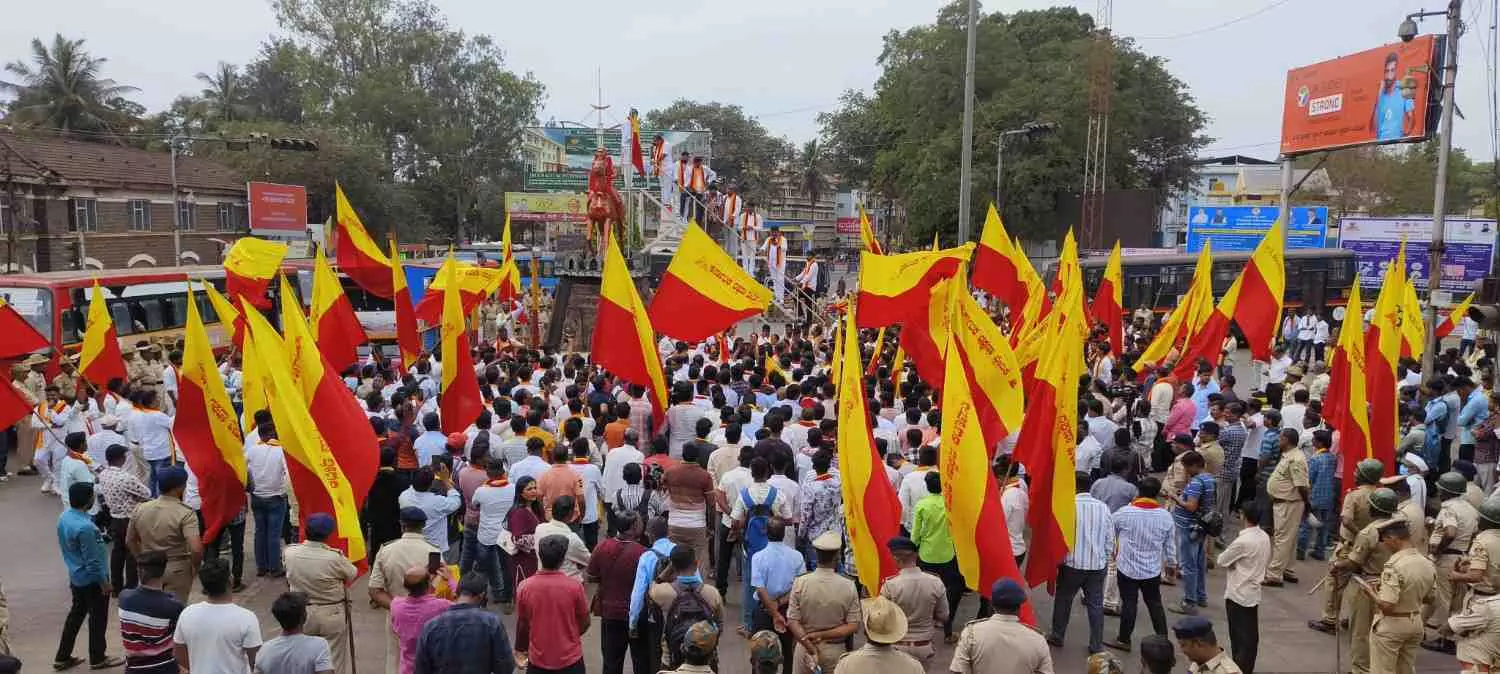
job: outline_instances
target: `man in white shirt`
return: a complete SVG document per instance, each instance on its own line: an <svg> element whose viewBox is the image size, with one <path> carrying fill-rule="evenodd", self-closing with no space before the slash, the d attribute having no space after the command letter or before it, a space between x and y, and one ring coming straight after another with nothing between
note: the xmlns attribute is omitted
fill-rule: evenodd
<svg viewBox="0 0 1500 674"><path fill-rule="evenodd" d="M88 437L86 450L97 466L107 465L106 452L109 446L116 445L129 446L125 437L117 432L120 420L115 415L104 415L97 420L95 432Z"/></svg>
<svg viewBox="0 0 1500 674"><path fill-rule="evenodd" d="M552 519L541 523L535 528L534 539L538 543L544 539L553 536L559 536L568 540L568 549L566 558L560 570L581 583L587 582L586 570L590 560L590 551L582 539L571 528L566 522L573 517L573 512L577 505L572 496L559 496L551 504Z"/></svg>
<svg viewBox="0 0 1500 674"><path fill-rule="evenodd" d="M1087 429L1087 425L1080 422L1078 431L1080 440L1075 449L1076 471L1092 475L1099 473L1103 451L1103 447Z"/></svg>
<svg viewBox="0 0 1500 674"><path fill-rule="evenodd" d="M1308 405L1309 393L1304 390L1295 390L1292 395L1293 402L1282 407L1280 411L1282 418L1282 428L1296 429L1299 433L1305 429L1305 419Z"/></svg>
<svg viewBox="0 0 1500 674"><path fill-rule="evenodd" d="M1330 338L1331 331L1330 324L1321 314L1317 314L1314 327L1313 344L1314 353L1312 362L1315 363L1325 362L1325 355L1328 342Z"/></svg>
<svg viewBox="0 0 1500 674"><path fill-rule="evenodd" d="M641 464L644 460L644 455L637 447L639 440L639 434L634 428L625 430L623 436L624 440L622 445L613 449L609 450L605 458L600 484L607 502L613 503L615 494L626 485L623 476L624 467L630 463Z"/></svg>
<svg viewBox="0 0 1500 674"><path fill-rule="evenodd" d="M593 549L599 538L599 523L600 515L599 506L601 494L602 473L599 467L590 462L588 443L576 443L572 451L572 462L569 466L582 481L584 493L583 514L580 520L582 539L589 550Z"/></svg>
<svg viewBox="0 0 1500 674"><path fill-rule="evenodd" d="M171 462L175 451L175 445L172 435L173 417L157 408L158 396L154 390L148 389L141 393L142 407L136 410L131 421L131 428L136 435L149 468L149 483L154 497L158 492L157 473Z"/></svg>
<svg viewBox="0 0 1500 674"><path fill-rule="evenodd" d="M1011 543L1011 551L1018 565L1024 568L1024 559L1027 552L1027 545L1024 537L1029 506L1029 495L1026 485L1019 476L1011 472L1010 456L997 456L991 468L997 480L1002 482L1000 486L1002 509Z"/></svg>
<svg viewBox="0 0 1500 674"><path fill-rule="evenodd" d="M902 525L908 533L913 529L914 511L916 503L928 494L925 480L927 472L937 470L938 449L931 447L922 447L918 452L918 466L904 477L898 490L898 499L902 508Z"/></svg>
<svg viewBox="0 0 1500 674"><path fill-rule="evenodd" d="M1273 409L1282 407L1287 371L1293 363L1293 360L1282 346L1273 347L1271 358L1268 364L1265 385L1267 401Z"/></svg>
<svg viewBox="0 0 1500 674"><path fill-rule="evenodd" d="M1244 523L1237 536L1217 558L1217 567L1229 569L1225 592L1225 606L1232 658L1242 671L1253 671L1259 642L1258 621L1258 609L1262 596L1261 585L1271 558L1271 543L1268 534L1259 526L1261 514L1258 508L1245 508L1242 512Z"/></svg>
<svg viewBox="0 0 1500 674"><path fill-rule="evenodd" d="M1466 314L1459 322L1460 340L1460 355L1465 358L1474 351L1479 329L1479 325L1476 321Z"/></svg>
<svg viewBox="0 0 1500 674"><path fill-rule="evenodd" d="M1303 307L1300 311L1297 321L1297 348L1292 360L1303 361L1311 357L1313 353L1313 341L1316 331L1317 318L1307 307Z"/></svg>
<svg viewBox="0 0 1500 674"><path fill-rule="evenodd" d="M1119 426L1106 416L1103 402L1096 398L1091 397L1087 400L1086 433L1101 448L1113 445L1115 432ZM1088 470L1083 468L1080 463L1080 470ZM1097 463L1092 467L1098 468Z"/></svg>
<svg viewBox="0 0 1500 674"><path fill-rule="evenodd" d="M739 540L730 540L729 536L734 524L731 514L736 500L741 498L740 492L754 483L750 467L754 452L750 446L743 446L737 449L736 466L723 473L716 483L715 499L718 509L722 514L716 531L717 551L715 570L715 583L722 596L728 587L730 562L733 558Z"/></svg>
<svg viewBox="0 0 1500 674"><path fill-rule="evenodd" d="M250 506L255 525L254 529L253 550L258 575L277 577L284 575L281 565L281 528L287 513L287 466L283 449L277 437L275 428L269 424L258 427L259 440L246 448L246 466L249 478L251 498Z"/></svg>
<svg viewBox="0 0 1500 674"><path fill-rule="evenodd" d="M179 391L178 382L178 371L182 365L182 351L174 350L168 354L168 363L164 365L161 372L162 386L164 397L162 401L163 409L170 414L175 414Z"/></svg>
<svg viewBox="0 0 1500 674"><path fill-rule="evenodd" d="M441 431L441 424L438 414L430 412L422 416L424 432L413 441L413 448L416 453L419 467L425 467L430 466L433 457L447 455L447 438Z"/></svg>
<svg viewBox="0 0 1500 674"><path fill-rule="evenodd" d="M227 561L220 559L207 559L197 573L205 594L205 601L186 606L179 615L172 639L177 666L183 671L212 672L220 674L250 674L256 653L262 644L259 620L254 613L235 604L230 588L230 571Z"/></svg>

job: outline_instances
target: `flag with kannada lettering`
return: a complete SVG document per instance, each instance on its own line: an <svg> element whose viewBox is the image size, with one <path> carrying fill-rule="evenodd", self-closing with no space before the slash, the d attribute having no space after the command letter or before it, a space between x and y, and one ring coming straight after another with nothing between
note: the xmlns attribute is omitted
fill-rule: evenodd
<svg viewBox="0 0 1500 674"><path fill-rule="evenodd" d="M178 447L197 478L203 522L202 540L208 542L216 540L220 531L240 514L246 504L247 466L241 430L213 353L213 346L201 317L191 284L189 284L184 332L183 357L178 384L178 397L172 432Z"/></svg>
<svg viewBox="0 0 1500 674"><path fill-rule="evenodd" d="M690 223L683 234L680 245L661 279L648 309L652 325L656 332L690 343L700 342L712 335L723 332L740 321L764 313L772 300L772 292L754 279L705 232L695 223Z"/></svg>
<svg viewBox="0 0 1500 674"><path fill-rule="evenodd" d="M382 298L391 298L393 293L391 282L390 260L371 237L339 184L335 183L336 213L334 235L336 246L336 260L340 271L353 280L367 292Z"/></svg>
<svg viewBox="0 0 1500 674"><path fill-rule="evenodd" d="M842 333L840 380L837 387L838 407L838 453L846 529L860 583L870 596L878 595L882 581L899 570L887 547L888 540L900 534L901 505L895 490L886 476L882 457L877 456L871 431L872 427L861 377L859 336L855 317L857 304L847 312Z"/></svg>

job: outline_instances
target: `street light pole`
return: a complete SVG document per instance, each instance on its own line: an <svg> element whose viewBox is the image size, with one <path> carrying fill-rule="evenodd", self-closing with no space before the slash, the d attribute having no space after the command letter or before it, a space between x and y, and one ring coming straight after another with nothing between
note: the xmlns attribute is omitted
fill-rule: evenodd
<svg viewBox="0 0 1500 674"><path fill-rule="evenodd" d="M1031 138L1055 131L1058 125L1054 122L1030 121L1019 127L1001 132L997 138L996 183L994 202L997 209L1001 207L1001 196L1003 192L1003 151L1006 140L1011 137L1020 136Z"/></svg>
<svg viewBox="0 0 1500 674"><path fill-rule="evenodd" d="M967 36L966 41L966 56L964 76L964 101L962 118L959 199L958 243L961 245L969 240L970 232L972 164L973 156L972 140L973 136L973 113L974 103L978 0L968 0Z"/></svg>
<svg viewBox="0 0 1500 674"><path fill-rule="evenodd" d="M1431 376L1438 344L1435 333L1438 319L1434 298L1440 287L1442 272L1441 266L1445 243L1446 185L1452 141L1455 83L1458 66L1458 49L1462 23L1461 12L1462 0L1449 0L1447 11L1447 34L1442 83L1441 115L1439 133L1439 149L1436 169L1432 237L1429 248L1428 283L1429 294L1425 330L1426 347L1423 352L1421 373L1425 376Z"/></svg>
<svg viewBox="0 0 1500 674"><path fill-rule="evenodd" d="M181 220L179 188L177 173L178 143L182 136L173 136L169 141L170 149L170 178L172 194L173 232L174 258L171 266L180 265L182 252L181 243Z"/></svg>

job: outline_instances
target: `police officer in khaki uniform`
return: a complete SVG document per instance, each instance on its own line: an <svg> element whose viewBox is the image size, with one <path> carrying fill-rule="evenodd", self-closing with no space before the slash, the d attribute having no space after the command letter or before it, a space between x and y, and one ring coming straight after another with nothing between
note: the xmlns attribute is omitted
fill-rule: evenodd
<svg viewBox="0 0 1500 674"><path fill-rule="evenodd" d="M66 397L71 396L77 391L79 377L76 370L76 365L80 358L79 354L73 354L62 358L59 363L60 373L52 379L51 384L57 387L60 392Z"/></svg>
<svg viewBox="0 0 1500 674"><path fill-rule="evenodd" d="M423 531L426 521L425 512L418 507L405 507L400 510L399 516L402 529L402 537L382 545L370 568L368 591L373 604L389 611L394 592L403 587L406 570L413 566L433 567L441 562L438 549L426 541ZM388 636L386 646L385 671L389 674L397 674L400 662L399 643L386 618L384 622Z"/></svg>
<svg viewBox="0 0 1500 674"><path fill-rule="evenodd" d="M904 613L907 627L905 637L893 643L895 647L925 663L936 654L933 644L934 636L949 618L945 587L938 577L920 569L917 563L917 545L908 538L899 536L888 541L888 546L900 569L900 573L885 580L880 591L881 596L894 602Z"/></svg>
<svg viewBox="0 0 1500 674"><path fill-rule="evenodd" d="M903 609L890 599L882 596L861 601L862 620L867 642L861 649L846 654L831 674L924 674L923 665L914 657L895 646L910 635L908 631L909 621Z"/></svg>
<svg viewBox="0 0 1500 674"><path fill-rule="evenodd" d="M832 672L846 650L846 640L859 627L861 614L857 587L852 580L837 573L835 569L841 557L842 536L834 530L818 536L812 543L817 556L817 568L811 573L796 577L791 590L787 617L788 628L797 644L794 663L796 674L811 674L814 663L825 672Z"/></svg>
<svg viewBox="0 0 1500 674"><path fill-rule="evenodd" d="M1377 581L1390 555L1380 541L1379 533L1382 528L1401 519L1392 519L1393 515L1399 508L1399 499L1393 490L1385 487L1372 491L1367 499L1367 509L1376 519L1362 529L1354 538L1346 555L1335 560L1329 570L1335 578L1347 583L1351 573L1370 583ZM1364 592L1355 592L1350 599L1350 626L1351 652L1350 669L1355 674L1368 674L1370 667L1369 632L1376 610L1373 598Z"/></svg>
<svg viewBox="0 0 1500 674"><path fill-rule="evenodd" d="M152 367L151 360L156 350L147 340L137 341L135 351L136 357L127 362L127 374L131 388L138 390L148 386L147 380L156 380L159 368Z"/></svg>
<svg viewBox="0 0 1500 674"><path fill-rule="evenodd" d="M178 600L187 603L203 550L200 527L196 513L182 501L188 477L185 469L176 465L164 467L158 474L160 494L156 499L142 504L137 507L128 525L125 544L135 557L149 551L162 551L167 557L167 565L162 581L164 589L175 594Z"/></svg>
<svg viewBox="0 0 1500 674"><path fill-rule="evenodd" d="M335 674L348 674L351 670L351 652L346 620L348 605L347 585L358 576L357 569L342 553L328 546L326 542L336 529L335 519L327 513L314 513L306 520L306 542L288 546L284 552L284 566L290 590L304 593L308 596L307 617L303 633L326 638L331 651Z"/></svg>
<svg viewBox="0 0 1500 674"><path fill-rule="evenodd" d="M1201 616L1189 616L1178 621L1173 627L1181 652L1191 663L1189 670L1195 674L1240 674L1242 671L1227 652L1218 644L1211 621Z"/></svg>
<svg viewBox="0 0 1500 674"><path fill-rule="evenodd" d="M1479 532L1473 539L1468 556L1460 562L1459 569L1452 576L1453 581L1469 585L1468 599L1464 612L1450 617L1449 626L1454 631L1457 658L1466 672L1481 666L1493 668L1500 667L1500 501L1487 501L1479 507Z"/></svg>
<svg viewBox="0 0 1500 674"><path fill-rule="evenodd" d="M1433 593L1437 575L1433 562L1418 553L1412 545L1409 530L1403 520L1386 525L1380 532L1380 543L1392 554L1384 568L1374 596L1379 612L1372 627L1370 637L1372 674L1410 674L1414 672L1416 650L1423 637L1422 605Z"/></svg>
<svg viewBox="0 0 1500 674"><path fill-rule="evenodd" d="M1377 488L1384 471L1383 463L1376 459L1365 459L1357 463L1354 472L1356 487L1345 495L1340 514L1338 539L1332 562L1336 563L1341 558L1346 557L1354 539L1373 519L1368 509L1369 496ZM1321 617L1308 623L1309 628L1331 634L1335 633L1347 577L1334 575L1328 584L1323 611Z"/></svg>
<svg viewBox="0 0 1500 674"><path fill-rule="evenodd" d="M1443 501L1428 538L1429 555L1436 566L1437 578L1433 601L1425 609L1423 615L1426 624L1434 627L1438 633L1436 637L1423 643L1424 648L1452 654L1456 650L1447 623L1448 618L1463 606L1462 587L1454 583L1451 577L1455 567L1464 555L1468 554L1470 545L1479 525L1478 512L1465 497L1468 482L1459 472L1451 471L1440 475L1435 488Z"/></svg>
<svg viewBox="0 0 1500 674"><path fill-rule="evenodd" d="M1425 507L1415 501L1412 497L1410 483L1405 476L1393 475L1382 479L1381 485L1391 489L1399 496L1400 504L1397 514L1404 518L1410 531L1414 547L1422 554L1426 555L1428 551Z"/></svg>
<svg viewBox="0 0 1500 674"><path fill-rule="evenodd" d="M1001 578L992 585L991 602L994 613L987 618L975 620L965 626L956 645L949 670L958 674L1049 674L1053 671L1050 651L1042 634L1020 623L1019 612L1027 598L1026 591L1015 581L1009 578Z"/></svg>

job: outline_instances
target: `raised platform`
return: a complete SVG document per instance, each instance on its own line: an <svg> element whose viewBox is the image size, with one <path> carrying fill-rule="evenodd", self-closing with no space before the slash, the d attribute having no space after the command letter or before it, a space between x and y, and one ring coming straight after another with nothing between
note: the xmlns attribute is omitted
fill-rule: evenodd
<svg viewBox="0 0 1500 674"><path fill-rule="evenodd" d="M558 287L553 299L553 308L543 341L545 347L556 350L579 352L591 351L591 340L597 316L602 278L601 261L589 251L559 252L554 261L554 272L558 279ZM649 295L643 285L647 276L643 259L630 255L627 259L638 292L649 301Z"/></svg>

